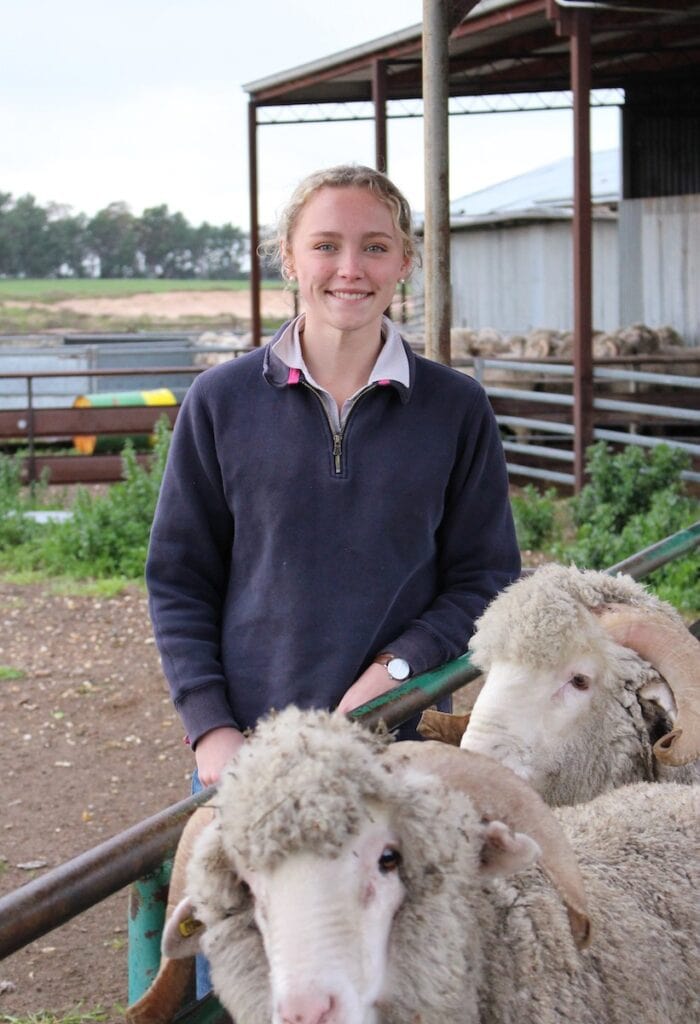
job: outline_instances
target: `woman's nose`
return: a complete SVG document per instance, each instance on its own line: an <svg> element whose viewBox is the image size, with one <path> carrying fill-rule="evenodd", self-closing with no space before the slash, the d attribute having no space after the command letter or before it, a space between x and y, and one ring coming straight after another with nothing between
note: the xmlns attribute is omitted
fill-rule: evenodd
<svg viewBox="0 0 700 1024"><path fill-rule="evenodd" d="M356 278L362 276L363 271L361 256L362 255L347 251L341 254L338 267L338 273L342 276L348 278Z"/></svg>

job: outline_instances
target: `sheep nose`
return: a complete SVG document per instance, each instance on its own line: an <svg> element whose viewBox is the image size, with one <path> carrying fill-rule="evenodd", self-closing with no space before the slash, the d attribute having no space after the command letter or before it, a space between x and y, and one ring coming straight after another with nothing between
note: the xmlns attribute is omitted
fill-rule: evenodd
<svg viewBox="0 0 700 1024"><path fill-rule="evenodd" d="M333 1024L334 1016L335 1000L333 996L325 993L306 992L290 994L281 999L278 1005L278 1014L281 1024Z"/></svg>

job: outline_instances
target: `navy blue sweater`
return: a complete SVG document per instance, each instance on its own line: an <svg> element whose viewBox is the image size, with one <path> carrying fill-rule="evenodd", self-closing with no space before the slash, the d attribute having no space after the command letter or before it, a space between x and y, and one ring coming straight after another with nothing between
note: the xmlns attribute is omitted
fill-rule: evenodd
<svg viewBox="0 0 700 1024"><path fill-rule="evenodd" d="M378 653L388 649L407 660L418 674L463 654L478 616L497 591L519 575L520 561L508 498L507 474L496 422L482 386L460 372L415 355L407 345L411 387L392 382L368 386L351 410L341 437L334 434L318 394L303 379L291 384L286 366L266 347L204 372L190 388L178 416L151 535L146 575L154 633L175 706L193 743L213 727L250 727L268 710L288 705L332 708Z"/></svg>

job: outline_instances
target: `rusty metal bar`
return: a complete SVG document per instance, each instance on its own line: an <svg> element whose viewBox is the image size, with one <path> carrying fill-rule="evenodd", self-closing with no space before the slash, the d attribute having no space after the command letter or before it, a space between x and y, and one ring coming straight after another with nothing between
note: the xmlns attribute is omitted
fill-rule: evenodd
<svg viewBox="0 0 700 1024"><path fill-rule="evenodd" d="M374 106L375 140L375 169L387 173L388 161L387 124L386 105L387 97L386 64L384 60L374 60L372 66L372 98Z"/></svg>
<svg viewBox="0 0 700 1024"><path fill-rule="evenodd" d="M615 564L607 570L609 574L624 573L632 576L636 579L642 578L666 563L688 553L700 544L700 520L693 525L670 536Z"/></svg>
<svg viewBox="0 0 700 1024"><path fill-rule="evenodd" d="M258 179L257 138L257 104L250 99L248 109L248 150L249 184L250 234L250 279L251 301L251 331L254 346L260 346L262 337L260 290L261 280L259 248Z"/></svg>
<svg viewBox="0 0 700 1024"><path fill-rule="evenodd" d="M423 0L423 27L422 66L424 109L425 197L424 243L425 317L425 353L430 358L449 365L451 312L450 274L449 171L449 123L448 110L449 88L449 5L442 0Z"/></svg>
<svg viewBox="0 0 700 1024"><path fill-rule="evenodd" d="M590 14L583 10L571 10L571 84L573 93L574 143L574 200L573 233L574 299L574 404L575 452L574 465L575 489L578 493L584 485L586 452L593 439L592 292L592 215L590 161L590 111L591 57Z"/></svg>
<svg viewBox="0 0 700 1024"><path fill-rule="evenodd" d="M90 377L128 376L135 375L139 376L170 375L196 375L204 371L205 367L191 366L187 367L179 366L147 366L143 367L128 367L95 369L90 367L89 372ZM36 371L27 372L19 371L12 371L0 374L0 380L25 379L32 380L52 378L85 377L87 374L85 368L70 370ZM247 352L246 348L231 350L237 352Z"/></svg>
<svg viewBox="0 0 700 1024"><path fill-rule="evenodd" d="M184 825L194 809L214 793L209 789L171 806L38 878L0 899L0 960L136 880L157 870L165 858L173 854Z"/></svg>
<svg viewBox="0 0 700 1024"><path fill-rule="evenodd" d="M27 377L27 421L28 443L28 481L31 491L33 492L36 479L35 440L35 418L33 400L33 383L31 377Z"/></svg>

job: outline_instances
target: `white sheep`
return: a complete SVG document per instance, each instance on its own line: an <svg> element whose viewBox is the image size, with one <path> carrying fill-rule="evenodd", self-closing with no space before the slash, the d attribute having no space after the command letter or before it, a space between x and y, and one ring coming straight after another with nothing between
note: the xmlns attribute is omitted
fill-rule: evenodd
<svg viewBox="0 0 700 1024"><path fill-rule="evenodd" d="M496 597L478 621L470 645L473 664L485 671L485 679L468 717L454 719L426 711L421 729L428 736L458 743L464 748L493 756L523 777L552 805L582 802L610 789L634 781L695 781L700 747L700 646L675 610L630 577L551 564L521 578Z"/></svg>
<svg viewBox="0 0 700 1024"><path fill-rule="evenodd" d="M181 925L196 916L218 999L239 1024L545 1024L572 1020L580 1024L686 1024L700 1017L700 981L692 875L696 853L694 788L679 786L631 786L586 805L559 811L562 825L529 786L495 761L431 742L390 744L340 715L289 708L259 725L227 772L216 798L217 818L202 830L188 868L188 894L165 927L165 956L192 955L191 941L181 939ZM144 1001L130 1010L132 1022L169 1018L143 1015Z"/></svg>

